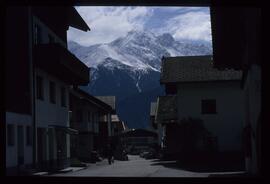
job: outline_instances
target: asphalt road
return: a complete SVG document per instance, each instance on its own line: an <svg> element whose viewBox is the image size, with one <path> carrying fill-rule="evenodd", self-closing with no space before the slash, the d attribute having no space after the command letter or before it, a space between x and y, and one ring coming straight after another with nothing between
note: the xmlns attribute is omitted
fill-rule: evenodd
<svg viewBox="0 0 270 184"><path fill-rule="evenodd" d="M174 161L160 161L156 159L152 159L148 160L138 157L140 156L129 155L129 161L116 161L111 165L108 164L107 160L104 160L95 164L93 164L87 168L82 170L71 172L51 175L54 176L70 176L75 177L73 176L84 177L208 177L211 173L201 173L188 171L180 169L175 167L171 167L170 164L173 165Z"/></svg>

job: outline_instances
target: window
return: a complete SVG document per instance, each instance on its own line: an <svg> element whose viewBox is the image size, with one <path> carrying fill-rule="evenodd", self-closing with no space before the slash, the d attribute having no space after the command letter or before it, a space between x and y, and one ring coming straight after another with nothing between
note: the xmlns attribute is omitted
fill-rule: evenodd
<svg viewBox="0 0 270 184"><path fill-rule="evenodd" d="M88 111L88 122L91 122L91 113L92 112Z"/></svg>
<svg viewBox="0 0 270 184"><path fill-rule="evenodd" d="M96 114L92 113L92 130L95 131L95 115Z"/></svg>
<svg viewBox="0 0 270 184"><path fill-rule="evenodd" d="M26 144L28 145L32 145L32 131L30 126L27 126L26 129Z"/></svg>
<svg viewBox="0 0 270 184"><path fill-rule="evenodd" d="M38 76L37 77L37 84L36 82L37 88L37 98L43 100L44 98L44 90L43 81L42 77Z"/></svg>
<svg viewBox="0 0 270 184"><path fill-rule="evenodd" d="M41 43L42 39L41 41L41 29L39 25L35 24L34 29L34 44L38 44Z"/></svg>
<svg viewBox="0 0 270 184"><path fill-rule="evenodd" d="M14 130L14 125L8 124L7 127L7 136L8 146L13 146L14 144L14 139L15 141L14 135L15 137Z"/></svg>
<svg viewBox="0 0 270 184"><path fill-rule="evenodd" d="M218 113L216 111L216 100L214 99L209 99L207 100L202 100L201 102L202 114L214 114Z"/></svg>
<svg viewBox="0 0 270 184"><path fill-rule="evenodd" d="M55 83L50 81L50 88L49 86L50 92L50 102L55 104L56 102L56 94Z"/></svg>
<svg viewBox="0 0 270 184"><path fill-rule="evenodd" d="M49 43L55 43L55 38L51 35L49 33L48 37L49 39Z"/></svg>
<svg viewBox="0 0 270 184"><path fill-rule="evenodd" d="M66 107L66 91L64 87L61 87L61 106Z"/></svg>
<svg viewBox="0 0 270 184"><path fill-rule="evenodd" d="M78 118L76 118L78 122L82 122L83 121L83 117L82 110L77 110L76 113L76 117Z"/></svg>

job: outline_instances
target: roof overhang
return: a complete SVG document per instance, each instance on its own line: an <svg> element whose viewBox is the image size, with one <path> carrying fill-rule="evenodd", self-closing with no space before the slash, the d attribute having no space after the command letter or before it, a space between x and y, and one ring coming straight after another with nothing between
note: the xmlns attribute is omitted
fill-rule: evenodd
<svg viewBox="0 0 270 184"><path fill-rule="evenodd" d="M90 29L87 24L80 15L74 7L70 7L67 12L68 16L68 22L70 26L84 31L90 31Z"/></svg>
<svg viewBox="0 0 270 184"><path fill-rule="evenodd" d="M70 93L74 96L80 100L85 101L83 102L89 103L95 106L103 111L103 112L108 113L113 113L113 110L110 105L107 104L97 98L82 90L78 88L72 88L72 90L70 90Z"/></svg>
<svg viewBox="0 0 270 184"><path fill-rule="evenodd" d="M59 44L54 43L52 44L41 44L34 46L34 62L36 66L40 68L66 82L70 84L77 85L87 85L89 82L89 75L90 69L75 56L66 49Z"/></svg>
<svg viewBox="0 0 270 184"><path fill-rule="evenodd" d="M218 6L216 7L210 7L211 16L211 20L213 48L213 59L214 67L222 69L226 68L243 69L250 63L260 63L261 33L261 8L257 7L243 6L237 6L233 7L229 6Z"/></svg>

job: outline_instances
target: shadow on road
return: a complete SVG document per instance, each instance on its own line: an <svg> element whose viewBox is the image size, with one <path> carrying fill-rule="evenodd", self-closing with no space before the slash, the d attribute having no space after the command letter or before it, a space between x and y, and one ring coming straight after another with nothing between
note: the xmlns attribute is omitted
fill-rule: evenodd
<svg viewBox="0 0 270 184"><path fill-rule="evenodd" d="M209 163L204 162L198 163L190 163L192 162L186 163L182 162L174 160L175 161L167 161L157 160L153 160L151 165L161 165L165 167L194 172L218 172L234 172L243 171L245 170L244 165L243 163L238 163L234 162L234 163L229 162L225 163L227 162L213 163L215 162Z"/></svg>

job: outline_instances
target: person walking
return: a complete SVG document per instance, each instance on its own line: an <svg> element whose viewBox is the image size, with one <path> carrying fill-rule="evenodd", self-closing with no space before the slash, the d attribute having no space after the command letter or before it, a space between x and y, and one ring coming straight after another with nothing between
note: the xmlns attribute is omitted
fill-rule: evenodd
<svg viewBox="0 0 270 184"><path fill-rule="evenodd" d="M113 158L113 151L111 146L109 145L108 144L107 155L108 159L108 163L111 164L113 161L112 156Z"/></svg>

